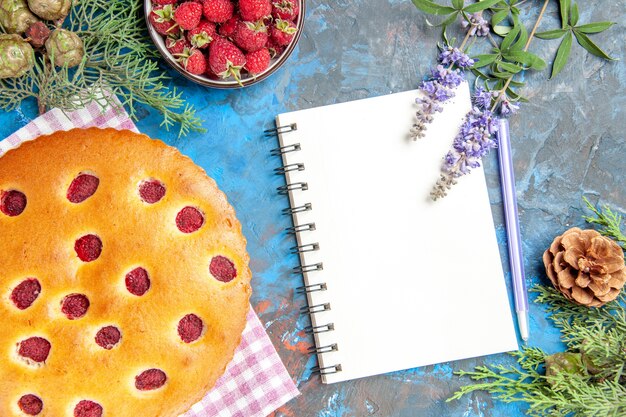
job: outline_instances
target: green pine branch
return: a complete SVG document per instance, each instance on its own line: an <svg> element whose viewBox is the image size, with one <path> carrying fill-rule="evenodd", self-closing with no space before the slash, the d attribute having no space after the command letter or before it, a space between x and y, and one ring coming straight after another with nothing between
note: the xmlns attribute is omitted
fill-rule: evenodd
<svg viewBox="0 0 626 417"><path fill-rule="evenodd" d="M600 226L600 233L613 239L619 243L624 250L626 250L626 235L622 230L622 216L612 210L607 204L600 210L593 206L589 200L585 197L582 197L588 209L592 211L595 215L595 217L589 216L582 216L586 221L592 224L596 224Z"/></svg>
<svg viewBox="0 0 626 417"><path fill-rule="evenodd" d="M510 354L518 360L516 365L496 365L478 366L472 371L458 371L457 375L470 378L474 383L460 388L447 401L459 399L476 391L485 391L504 402L525 402L528 406L527 415L539 417L567 417L571 416L590 417L617 417L626 415L626 293L622 292L617 299L599 308L591 308L573 303L552 287L537 285L530 290L537 295L535 301L544 305L549 318L561 332L561 339L567 346L567 351L549 355L535 347L523 347L520 351ZM600 211L584 198L587 207L596 215L583 217L590 223L600 225L600 232L624 244L626 240L621 229L623 217L606 206Z"/></svg>
<svg viewBox="0 0 626 417"><path fill-rule="evenodd" d="M181 92L168 87L170 78L159 68L157 51L147 35L142 16L143 3L132 0L75 0L70 14L65 22L65 27L79 35L84 42L86 53L80 66L73 68L59 68L52 65L50 57L38 53L35 66L23 77L0 80L0 108L9 111L15 109L25 99L37 99L41 111L56 107L69 111L81 108L95 100L103 107L117 105L115 98L119 99L133 119L137 120L138 104L148 105L161 113L163 118L161 125L167 129L179 125L179 135L185 135L190 131L203 131L201 119L196 116L195 109L185 101ZM111 95L102 95L102 91L109 91Z"/></svg>

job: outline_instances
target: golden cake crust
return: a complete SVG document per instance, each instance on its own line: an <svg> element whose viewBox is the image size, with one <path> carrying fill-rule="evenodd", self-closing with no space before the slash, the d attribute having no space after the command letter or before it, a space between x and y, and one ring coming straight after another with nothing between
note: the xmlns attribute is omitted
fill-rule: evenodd
<svg viewBox="0 0 626 417"><path fill-rule="evenodd" d="M23 144L0 158L0 194L15 189L27 196L26 207L21 214L12 217L0 211L0 416L26 416L17 404L22 396L32 394L41 399L44 409L37 415L48 417L72 417L77 404L83 400L95 401L103 408L102 417L173 417L183 413L204 396L222 374L240 341L249 305L251 275L241 227L224 195L204 171L174 149L159 141L128 131L90 128L59 132ZM81 172L99 177L99 186L92 196L78 204L67 200L68 187ZM19 355L20 342L32 337L41 337L49 341L51 348L45 361L38 364ZM16 287L28 278L37 278L42 289L30 307L20 310L11 297ZM75 249L76 239L89 234L97 235L103 244L100 256L92 262L81 261ZM205 328L200 338L190 343L184 342L178 332L179 320L191 313L202 319ZM186 206L196 207L204 216L204 224L196 231L184 234L177 226L177 214ZM63 298L74 293L87 295L90 304L85 316L70 320L61 309ZM142 296L132 295L125 285L126 274L139 266L149 273L150 289ZM160 369L168 376L165 384L158 389L138 390L135 377L147 369ZM164 197L154 204L145 203L139 196L138 185L149 179L157 179L167 188ZM235 265L236 277L228 282L219 281L212 273L211 262L216 256L227 258ZM104 349L95 342L96 333L105 326L115 326L121 331L121 341L111 349Z"/></svg>

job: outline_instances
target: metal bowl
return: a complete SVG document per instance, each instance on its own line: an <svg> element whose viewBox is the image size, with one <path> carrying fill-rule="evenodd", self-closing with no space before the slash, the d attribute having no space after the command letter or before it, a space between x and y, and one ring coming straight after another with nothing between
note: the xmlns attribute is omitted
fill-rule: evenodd
<svg viewBox="0 0 626 417"><path fill-rule="evenodd" d="M198 84L214 88L223 89L232 89L244 87L252 85L262 81L269 77L280 67L285 63L295 48L304 27L305 5L305 0L298 0L300 9L296 24L297 30L291 42L280 56L272 59L268 68L261 73L254 76L243 76L246 72L242 72L241 85L232 77L225 79L214 79L207 76L190 74L179 64L171 53L166 49L164 37L157 32L149 22L148 17L152 10L152 0L144 0L144 10L146 23L150 37L161 55L169 65L186 78Z"/></svg>

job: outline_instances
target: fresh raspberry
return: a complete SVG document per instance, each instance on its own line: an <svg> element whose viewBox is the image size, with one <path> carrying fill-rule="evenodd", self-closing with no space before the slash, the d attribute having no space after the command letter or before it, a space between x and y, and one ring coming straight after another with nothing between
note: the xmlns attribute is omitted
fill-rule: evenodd
<svg viewBox="0 0 626 417"><path fill-rule="evenodd" d="M180 33L180 28L173 19L175 7L169 3L167 5L158 5L154 7L149 15L149 22L159 34L175 36Z"/></svg>
<svg viewBox="0 0 626 417"><path fill-rule="evenodd" d="M23 310L31 306L33 302L37 299L41 291L41 286L38 280L34 278L30 278L23 281L14 288L12 292L10 297L11 301L15 304L18 309Z"/></svg>
<svg viewBox="0 0 626 417"><path fill-rule="evenodd" d="M125 278L125 282L127 290L132 294L137 296L141 296L145 294L149 289L151 284L148 273L143 267L138 267L126 274Z"/></svg>
<svg viewBox="0 0 626 417"><path fill-rule="evenodd" d="M89 299L85 295L81 294L70 294L63 299L61 303L61 308L62 312L66 315L68 319L73 320L83 317L87 312L89 308L90 304Z"/></svg>
<svg viewBox="0 0 626 417"><path fill-rule="evenodd" d="M202 5L196 2L192 1L188 1L180 4L174 12L173 18L183 30L189 30L193 29L198 26L202 16L203 9Z"/></svg>
<svg viewBox="0 0 626 417"><path fill-rule="evenodd" d="M165 196L166 190L164 184L157 180L152 180L144 181L140 184L139 189L139 194L142 200L147 203L153 204L159 201ZM173 42L178 42L178 44L187 42L184 38L183 39L179 39ZM174 45L172 49L177 51L178 46ZM182 49L180 53L184 52L184 48ZM171 50L170 52L174 54Z"/></svg>
<svg viewBox="0 0 626 417"><path fill-rule="evenodd" d="M230 19L233 15L234 11L234 7L233 3L229 0L205 0L203 7L203 14L207 20L216 23L221 23L225 22Z"/></svg>
<svg viewBox="0 0 626 417"><path fill-rule="evenodd" d="M137 389L142 391L158 389L164 385L167 379L166 374L162 370L158 369L148 369L135 377L135 385Z"/></svg>
<svg viewBox="0 0 626 417"><path fill-rule="evenodd" d="M80 174L73 180L68 189L66 196L69 201L73 203L81 203L93 195L97 190L100 181L98 177L87 174Z"/></svg>
<svg viewBox="0 0 626 417"><path fill-rule="evenodd" d="M272 58L274 58L281 55L284 51L286 46L278 45L274 39L270 36L267 46L268 49Z"/></svg>
<svg viewBox="0 0 626 417"><path fill-rule="evenodd" d="M191 30L187 34L187 38L191 45L194 47L203 49L208 48L209 44L215 36L216 32L216 27L215 23L205 20L201 20L197 27Z"/></svg>
<svg viewBox="0 0 626 417"><path fill-rule="evenodd" d="M232 38L237 28L238 24L241 20L238 15L235 15L225 22L221 24L218 31L221 36L228 38Z"/></svg>
<svg viewBox="0 0 626 417"><path fill-rule="evenodd" d="M176 56L183 53L185 48L190 48L191 45L186 38L180 38L174 39L176 38L166 37L165 44L166 48L172 55ZM140 196L142 191L140 185ZM147 184L146 182L142 184ZM143 195L142 198L143 200Z"/></svg>
<svg viewBox="0 0 626 417"><path fill-rule="evenodd" d="M204 73L206 69L206 58L203 54L199 49L191 48L193 49L186 49L183 53L181 60L181 64L186 71L192 74L199 75Z"/></svg>
<svg viewBox="0 0 626 417"><path fill-rule="evenodd" d="M237 272L234 263L230 260L223 256L219 255L212 258L209 269L211 274L218 280L224 282L228 282L233 280L237 276Z"/></svg>
<svg viewBox="0 0 626 417"><path fill-rule="evenodd" d="M75 243L75 250L79 258L80 259L85 262L90 262L96 260L100 256L102 249L102 243L99 237L92 234L88 234L78 239Z"/></svg>
<svg viewBox="0 0 626 417"><path fill-rule="evenodd" d="M222 78L226 78L232 76L239 81L240 79L240 71L245 64L245 56L242 51L229 41L223 38L217 38L210 44L209 63L210 67L213 73Z"/></svg>
<svg viewBox="0 0 626 417"><path fill-rule="evenodd" d="M271 16L272 10L272 5L270 0L240 0L239 3L240 14L243 20L248 21L257 21L265 18Z"/></svg>
<svg viewBox="0 0 626 417"><path fill-rule="evenodd" d="M191 233L197 231L204 223L204 217L202 213L197 209L191 206L187 206L178 213L176 218L176 222L178 229L184 233Z"/></svg>
<svg viewBox="0 0 626 417"><path fill-rule="evenodd" d="M209 63L209 57L207 57L207 63L205 73L204 75L209 78L214 80L218 80L220 79L212 70Z"/></svg>
<svg viewBox="0 0 626 417"><path fill-rule="evenodd" d="M180 320L178 326L177 330L180 337L182 341L186 343L190 343L198 339L202 334L204 327L203 321L199 317L194 314L188 314Z"/></svg>
<svg viewBox="0 0 626 417"><path fill-rule="evenodd" d="M20 342L18 349L18 354L23 357L39 363L44 362L47 358L49 354L51 346L50 342L43 338L39 337L31 337Z"/></svg>
<svg viewBox="0 0 626 417"><path fill-rule="evenodd" d="M32 394L26 394L21 397L18 401L18 405L21 411L28 415L32 415L33 416L37 415L42 412L43 406L43 401L38 397Z"/></svg>
<svg viewBox="0 0 626 417"><path fill-rule="evenodd" d="M269 66L271 58L270 52L267 48L263 48L256 51L248 53L246 56L246 63L244 67L250 74L255 75L259 74L267 69Z"/></svg>
<svg viewBox="0 0 626 417"><path fill-rule="evenodd" d="M178 0L152 0L153 5L161 5L176 4Z"/></svg>
<svg viewBox="0 0 626 417"><path fill-rule="evenodd" d="M103 409L101 405L95 402L88 400L82 400L74 407L74 417L102 417Z"/></svg>
<svg viewBox="0 0 626 417"><path fill-rule="evenodd" d="M276 19L290 20L292 21L296 19L299 13L299 4L297 0L274 0L272 3L272 16Z"/></svg>
<svg viewBox="0 0 626 417"><path fill-rule="evenodd" d="M293 22L281 19L276 19L270 31L271 37L277 45L286 46L290 43L293 38L295 33L297 32L297 28Z"/></svg>
<svg viewBox="0 0 626 417"><path fill-rule="evenodd" d="M262 20L255 23L253 22L246 22L242 21L238 23L236 30L233 36L233 42L242 49L248 52L256 51L266 46L269 37L267 29Z"/></svg>
<svg viewBox="0 0 626 417"><path fill-rule="evenodd" d="M107 350L111 349L120 341L121 337L121 333L117 327L113 326L107 326L100 329L97 333L95 339L96 343L103 348Z"/></svg>
<svg viewBox="0 0 626 417"><path fill-rule="evenodd" d="M6 215L12 217L20 215L24 210L26 206L27 202L27 198L22 192L15 190L8 191L0 191L0 211Z"/></svg>

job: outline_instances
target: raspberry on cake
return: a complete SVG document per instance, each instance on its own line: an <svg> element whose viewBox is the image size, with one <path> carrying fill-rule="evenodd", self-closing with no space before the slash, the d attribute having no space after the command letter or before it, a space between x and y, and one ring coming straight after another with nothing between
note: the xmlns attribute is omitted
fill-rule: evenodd
<svg viewBox="0 0 626 417"><path fill-rule="evenodd" d="M223 373L241 339L249 306L251 272L240 225L224 195L200 167L166 144L132 132L93 128L58 132L26 143L0 157L0 293L5 295L0 299L0 417L178 417L203 397Z"/></svg>

